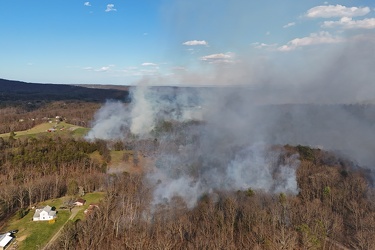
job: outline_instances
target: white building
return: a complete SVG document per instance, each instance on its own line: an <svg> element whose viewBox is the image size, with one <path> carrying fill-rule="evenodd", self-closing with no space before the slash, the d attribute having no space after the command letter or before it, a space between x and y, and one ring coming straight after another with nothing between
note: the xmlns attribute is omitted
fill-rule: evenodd
<svg viewBox="0 0 375 250"><path fill-rule="evenodd" d="M0 237L0 250L3 250L7 248L10 244L14 237L12 237L11 233L7 233L5 234L1 234Z"/></svg>
<svg viewBox="0 0 375 250"><path fill-rule="evenodd" d="M46 221L54 219L58 216L56 216L56 211L52 211L52 209L51 207L47 205L42 209L36 209L35 213L33 217L33 221Z"/></svg>

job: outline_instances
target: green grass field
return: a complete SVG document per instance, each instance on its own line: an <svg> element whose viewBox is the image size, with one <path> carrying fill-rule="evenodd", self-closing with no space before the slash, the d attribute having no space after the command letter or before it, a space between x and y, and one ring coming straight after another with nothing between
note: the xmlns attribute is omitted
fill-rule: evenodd
<svg viewBox="0 0 375 250"><path fill-rule="evenodd" d="M58 208L63 205L66 200L73 197L63 197L58 199L49 200L39 204L38 207L42 207L46 205L57 208L57 218L53 224L47 221L32 221L35 210L30 210L28 214L21 219L20 220L18 214L14 215L6 224L6 227L1 231L6 232L12 230L19 229L18 233L15 234L19 250L39 249L46 245L48 242L68 220L71 214L68 209L64 210ZM80 219L84 219L84 210L92 203L97 203L106 195L102 192L98 192L94 193L89 193L82 197L86 200L86 204L79 208L77 215L73 219L73 221Z"/></svg>
<svg viewBox="0 0 375 250"><path fill-rule="evenodd" d="M40 249L40 247L44 246L61 227L68 219L70 215L69 210L62 210L58 212L58 217L54 223L46 222L42 221L36 222L32 221L33 211L32 211L26 216L27 221L20 225L19 224L19 228L23 227L26 237L22 244L19 244L19 250L26 249L24 250L31 249Z"/></svg>
<svg viewBox="0 0 375 250"><path fill-rule="evenodd" d="M122 151L112 151L110 152L111 158L110 164L112 165L116 165L123 164L124 160L123 159L124 153L128 153L128 151L120 150ZM130 152L132 152L131 150Z"/></svg>
<svg viewBox="0 0 375 250"><path fill-rule="evenodd" d="M28 130L22 131L15 131L15 138L25 137L26 136L33 137L41 135L47 135L72 136L78 138L82 137L87 134L90 129L70 124L63 122L61 122L57 124L55 123L44 123L37 125L34 127ZM6 133L4 134L0 134L0 137L9 137L11 133ZM48 132L49 129L55 129L54 132Z"/></svg>
<svg viewBox="0 0 375 250"><path fill-rule="evenodd" d="M96 192L94 193L89 193L87 194L83 197L82 198L86 200L86 201L85 205L84 205L73 219L73 221L77 221L75 220L79 219L81 220L85 218L84 211L84 210L88 208L90 204L97 203L98 203L104 198L105 194L104 192Z"/></svg>
<svg viewBox="0 0 375 250"><path fill-rule="evenodd" d="M27 215L20 219L19 220L18 214L14 215L11 219L7 224L5 231L17 229L20 230L16 234L16 239L20 250L25 249L39 249L46 244L68 219L70 215L69 210L57 210L57 218L53 224L48 221L32 221L35 210L30 210ZM60 198L50 202L45 202L52 206L58 206L61 202ZM46 204L40 204L41 207Z"/></svg>

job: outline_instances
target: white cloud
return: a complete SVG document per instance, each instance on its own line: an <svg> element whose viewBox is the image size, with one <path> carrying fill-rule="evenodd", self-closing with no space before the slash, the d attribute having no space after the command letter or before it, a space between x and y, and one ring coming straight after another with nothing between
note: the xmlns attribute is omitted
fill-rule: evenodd
<svg viewBox="0 0 375 250"><path fill-rule="evenodd" d="M183 43L183 45L190 46L194 46L201 45L208 46L208 43L204 40L190 40L192 41L187 41Z"/></svg>
<svg viewBox="0 0 375 250"><path fill-rule="evenodd" d="M117 11L118 10L114 8L114 4L107 4L107 8L106 8L105 12Z"/></svg>
<svg viewBox="0 0 375 250"><path fill-rule="evenodd" d="M109 66L104 66L98 69L96 69L93 71L100 72L107 72L111 70L111 68L115 66L116 65L107 65Z"/></svg>
<svg viewBox="0 0 375 250"><path fill-rule="evenodd" d="M201 57L200 60L203 61L211 63L233 63L234 61L234 53L229 52L227 53L223 53L213 54Z"/></svg>
<svg viewBox="0 0 375 250"><path fill-rule="evenodd" d="M82 69L89 71L93 70L93 68L91 67L85 67Z"/></svg>
<svg viewBox="0 0 375 250"><path fill-rule="evenodd" d="M277 46L276 42L275 44L269 44L256 42L251 44L254 48L259 49L271 49L276 47Z"/></svg>
<svg viewBox="0 0 375 250"><path fill-rule="evenodd" d="M308 37L298 38L294 39L290 41L285 45L282 46L277 49L280 51L290 51L300 47L315 45L324 44L331 44L343 42L344 40L343 38L335 36L333 36L328 32L322 31L318 33L311 33Z"/></svg>
<svg viewBox="0 0 375 250"><path fill-rule="evenodd" d="M293 26L297 23L293 22L291 22L283 26L283 28L288 28Z"/></svg>
<svg viewBox="0 0 375 250"><path fill-rule="evenodd" d="M330 5L322 6L324 5L320 6L317 6L312 8L307 11L306 16L312 18L321 18L342 17L348 17L363 16L367 14L371 11L369 7L348 7L341 5Z"/></svg>
<svg viewBox="0 0 375 250"><path fill-rule="evenodd" d="M375 18L368 18L360 20L353 20L352 18L348 17L344 17L337 21L325 21L322 26L322 27L326 28L341 27L345 29L375 29Z"/></svg>
<svg viewBox="0 0 375 250"><path fill-rule="evenodd" d="M99 69L95 71L101 72L105 72L109 70L111 68L109 66L106 66L102 67Z"/></svg>
<svg viewBox="0 0 375 250"><path fill-rule="evenodd" d="M155 66L153 67L159 66L157 64L149 62L146 62L141 64L143 66Z"/></svg>
<svg viewBox="0 0 375 250"><path fill-rule="evenodd" d="M91 3L90 2L86 2L85 1L84 6L91 6Z"/></svg>

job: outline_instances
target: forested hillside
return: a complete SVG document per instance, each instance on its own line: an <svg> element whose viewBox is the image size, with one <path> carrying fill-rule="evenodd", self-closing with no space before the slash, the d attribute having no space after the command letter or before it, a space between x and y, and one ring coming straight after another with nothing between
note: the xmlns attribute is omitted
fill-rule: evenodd
<svg viewBox="0 0 375 250"><path fill-rule="evenodd" d="M1 214L3 219L17 211L20 217L28 212L29 207L47 199L76 194L79 185L87 192L106 191L105 199L86 218L67 225L59 238L50 249L214 249L338 249L345 247L352 249L373 249L375 245L373 235L375 231L375 193L368 178L369 172L355 166L350 161L340 158L329 152L304 146L293 147L288 145L276 147L284 152L277 160L282 166L292 155L298 154L301 162L297 171L298 194L278 193L271 193L256 189L225 191L218 188L200 197L196 205L191 209L181 197L176 196L171 200L156 204L152 201L154 186L143 174L127 173L106 174L106 156L109 152L107 144L103 141L90 142L56 137L14 139L0 139L1 190L0 194ZM151 157L152 151L142 151L144 143L133 142L132 148ZM92 160L89 155L97 150L103 157L103 161Z"/></svg>
<svg viewBox="0 0 375 250"><path fill-rule="evenodd" d="M272 194L259 190L249 189L244 191L228 192L217 189L201 197L194 208L189 209L183 199L177 196L173 200L156 206L152 205L152 186L140 175L119 174L106 177L109 181L106 187L106 197L97 210L82 221L77 221L66 227L62 236L52 249L221 249L374 249L375 217L374 189L369 184L364 171L353 169L342 160L329 153L301 146L296 148L285 146L286 154L301 152L301 163L297 173L299 193L295 196L283 193Z"/></svg>
<svg viewBox="0 0 375 250"><path fill-rule="evenodd" d="M375 249L375 191L371 166L363 166L343 153L307 145L275 143L255 143L234 125L236 120L229 120L227 124L220 118L227 114L220 109L218 120L194 120L193 112L204 110L195 98L181 98L183 91L172 89L157 88L164 98L154 103L165 108L157 110L154 123L147 135L133 134L129 120L140 116L131 116L135 104L125 99L102 106L103 102L69 99L36 100L31 99L7 101L0 107L0 133L13 132L8 135L0 137L0 229L5 228L9 218L20 218L31 212L31 208L47 200L62 197L76 197L80 188L87 192L105 191L105 198L84 217L67 223L57 240L48 245L48 249ZM354 117L354 125L365 124L370 130L374 125L374 105L268 105L260 107L260 113L269 115L277 121L273 130L278 132L266 136L301 135L306 136L305 131L311 132L311 137L325 136L302 126L317 127L324 124L318 132L335 131L328 118L337 111L345 110L344 122ZM14 132L30 129L40 123L50 122L52 127L64 122L89 128L95 118L92 137L80 138L58 132L16 136ZM222 105L235 115L238 110L233 99ZM97 139L107 130L112 133L109 139ZM179 98L189 101L183 105L178 103ZM256 123L256 128L263 128L263 123ZM210 127L212 121L220 127ZM318 118L311 123L309 116ZM352 131L353 126L349 126L345 131ZM189 89L194 97L195 89ZM185 111L192 116L183 116ZM247 115L246 110L239 116ZM244 128L250 124L243 122ZM171 120L170 114L176 115Z"/></svg>
<svg viewBox="0 0 375 250"><path fill-rule="evenodd" d="M29 129L38 124L43 123L56 118L56 116L72 124L86 127L90 126L89 122L93 119L94 114L106 100L117 100L129 102L129 91L127 89L101 89L70 85L44 84L29 83L0 79L0 134Z"/></svg>
<svg viewBox="0 0 375 250"><path fill-rule="evenodd" d="M72 85L54 84L48 84L28 83L24 82L0 79L0 95L1 105L3 106L9 103L13 103L16 101L39 101L41 100L45 101L68 100L77 100L97 102L102 102L108 99L116 99L123 100L127 98L129 94L127 90L111 89L104 89L90 88Z"/></svg>
<svg viewBox="0 0 375 250"><path fill-rule="evenodd" d="M3 219L19 210L21 216L28 211L31 206L48 199L57 198L69 194L76 194L79 186L81 186L88 192L96 191L100 189L104 182L106 170L106 163L96 161L90 158L90 154L98 150L102 155L105 154L106 146L101 146L99 142L95 143L91 143L81 140L75 140L70 138L48 137L13 139L12 137L4 139L0 137L0 183L1 187L0 196L0 217Z"/></svg>

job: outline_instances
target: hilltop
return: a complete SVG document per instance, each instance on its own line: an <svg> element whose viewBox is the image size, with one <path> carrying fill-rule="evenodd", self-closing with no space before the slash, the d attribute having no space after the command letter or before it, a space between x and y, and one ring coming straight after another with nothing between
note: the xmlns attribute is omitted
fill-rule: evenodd
<svg viewBox="0 0 375 250"><path fill-rule="evenodd" d="M12 80L0 79L0 100L2 103L7 102L40 100L50 101L65 100L77 100L95 102L102 102L108 99L125 100L129 97L129 91L126 89L114 89L110 88L106 89L100 88L96 88L91 85L88 87L60 84L50 84L32 83Z"/></svg>
<svg viewBox="0 0 375 250"><path fill-rule="evenodd" d="M94 114L106 100L116 100L126 102L130 102L129 93L127 87L120 89L103 89L98 86L91 85L87 87L70 85L54 84L44 84L0 79L0 134L15 131L27 130L39 124L46 122L46 118L53 118L57 116L65 118L64 120L74 125L87 127L92 119Z"/></svg>

